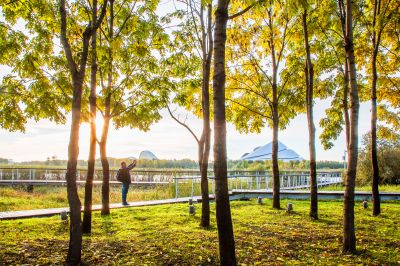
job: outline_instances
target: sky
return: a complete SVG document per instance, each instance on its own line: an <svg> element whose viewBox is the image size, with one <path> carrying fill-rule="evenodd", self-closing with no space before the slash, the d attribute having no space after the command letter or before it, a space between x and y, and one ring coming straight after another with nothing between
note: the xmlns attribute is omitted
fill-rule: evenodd
<svg viewBox="0 0 400 266"><path fill-rule="evenodd" d="M140 152L144 150L151 150L159 159L179 159L188 158L196 160L197 156L197 145L192 135L184 128L176 123L169 115L167 111L163 109L162 113L163 117L158 123L154 124L148 132L142 132L138 130L126 128L118 130L110 128L107 152L109 157L139 157ZM15 161L45 160L49 157L55 156L60 159L66 159L67 157L70 123L70 118L65 125L57 125L47 120L36 121L28 121L25 133L11 132L0 129L0 157L11 159ZM239 159L243 154L251 151L256 147L269 143L272 139L272 131L267 127L259 134L240 134L233 125L227 124L227 149L228 159ZM308 158L308 129L306 115L302 114L291 121L287 128L279 133L279 140L289 148L297 152L303 158ZM317 138L316 145L317 160L330 160L341 161L345 148L345 138L343 132L334 143L334 147L330 150L325 151ZM81 124L79 159L87 159L89 147L89 124ZM370 123L370 109L368 103L363 103L360 110L359 137L369 131ZM314 115L316 127L316 134L318 138L322 131L319 125L320 119L324 117L326 108L330 105L329 101L316 101ZM201 121L194 116L188 115L187 121L198 135L201 133ZM159 13L163 14L172 9L173 1L165 0L159 8ZM0 79L10 72L9 68L0 65ZM177 113L184 116L188 114L184 109L177 109ZM210 159L212 160L212 145Z"/></svg>
<svg viewBox="0 0 400 266"><path fill-rule="evenodd" d="M197 156L197 145L192 135L184 128L171 119L167 111L163 109L162 113L163 117L158 123L154 124L148 132L142 132L138 130L126 128L117 130L111 127L107 151L109 157L139 157L140 152L144 150L150 150L160 159L179 159L188 158L196 160ZM11 159L15 161L44 160L48 157L55 156L60 159L66 159L69 136L70 120L64 125L57 125L47 120L42 120L38 122L32 121L27 122L25 133L8 132L2 129L0 131L0 157ZM244 153L252 151L256 147L266 144L272 140L272 131L267 127L259 134L239 134L233 125L227 124L227 145L228 159L239 159ZM308 148L308 131L306 115L302 114L291 121L287 129L279 133L279 139L289 148L294 150L302 157L307 159L309 155ZM316 143L317 160L328 160L341 161L345 148L345 137L342 133L338 140L334 142L334 147L330 150L324 151L318 139ZM89 124L81 124L79 159L87 159L89 147ZM370 125L370 109L368 103L361 104L359 127L359 137L368 132ZM318 122L325 114L324 110L329 106L329 101L317 101L315 105L315 120L317 137L322 132ZM188 122L199 135L201 132L201 120L188 114ZM188 113L179 108L175 113L184 116ZM210 159L212 160L212 153Z"/></svg>

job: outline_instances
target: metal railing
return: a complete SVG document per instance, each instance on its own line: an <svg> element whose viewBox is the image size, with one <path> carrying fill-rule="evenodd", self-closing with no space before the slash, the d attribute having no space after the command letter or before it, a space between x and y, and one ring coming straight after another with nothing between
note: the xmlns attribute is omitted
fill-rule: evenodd
<svg viewBox="0 0 400 266"><path fill-rule="evenodd" d="M62 168L0 168L0 180L29 180L52 181L61 181L65 180L66 169ZM183 171L161 170L131 170L132 181L139 182L172 182L174 177L184 175L197 175L200 173L197 171ZM87 170L83 169L77 169L77 181L84 181L87 174ZM102 180L103 174L101 169L96 171L95 169L94 180ZM117 170L110 170L110 180L115 180Z"/></svg>
<svg viewBox="0 0 400 266"><path fill-rule="evenodd" d="M157 185L158 184L166 184L170 186L174 186L174 194L175 198L201 195L200 180L200 172L195 170L131 170L132 182L139 184L144 183ZM41 181L56 184L65 184L65 179L66 169L26 168L0 168L0 183L21 183L18 181ZM269 171L257 171L233 170L228 172L228 190L271 190L273 183L272 173ZM309 172L303 171L280 171L280 180L281 190L301 189L308 188L310 184ZM332 185L342 183L342 173L338 171L321 171L317 173L317 182L318 186ZM87 171L84 169L77 170L77 179L79 183L84 183ZM214 179L213 172L209 171L208 175L209 179L209 192L214 195ZM101 183L102 177L102 170L96 170L94 178L96 184ZM112 183L117 184L115 181L117 170L110 170L110 179Z"/></svg>
<svg viewBox="0 0 400 266"><path fill-rule="evenodd" d="M273 178L271 172L261 171L228 171L228 188L230 191L235 190L252 190L252 191L256 190L265 191L272 190L273 182ZM174 177L175 197L192 197L201 195L201 187L200 189L201 178L198 176L190 176ZM282 171L280 175L280 189L285 190L304 189L310 187L310 182L309 173L305 172ZM340 184L342 183L342 172L317 172L317 187ZM214 176L209 175L209 193L214 195Z"/></svg>

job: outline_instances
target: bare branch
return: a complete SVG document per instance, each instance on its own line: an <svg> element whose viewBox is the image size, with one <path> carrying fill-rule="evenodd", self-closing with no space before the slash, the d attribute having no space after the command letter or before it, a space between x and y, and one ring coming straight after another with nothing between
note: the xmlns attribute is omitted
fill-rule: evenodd
<svg viewBox="0 0 400 266"><path fill-rule="evenodd" d="M182 122L176 117L175 117L173 113L170 109L168 104L166 104L167 109L171 117L179 124L186 128L192 135L195 139L198 144L199 144L199 140L195 133L193 131L188 125L183 122Z"/></svg>

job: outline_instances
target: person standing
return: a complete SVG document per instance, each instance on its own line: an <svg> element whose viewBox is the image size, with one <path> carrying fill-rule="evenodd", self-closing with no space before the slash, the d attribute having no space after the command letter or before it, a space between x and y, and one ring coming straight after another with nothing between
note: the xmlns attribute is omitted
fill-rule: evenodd
<svg viewBox="0 0 400 266"><path fill-rule="evenodd" d="M122 191L121 189L122 195L122 205L126 206L129 205L126 199L129 189L129 187L131 183L131 179L130 170L131 170L136 166L137 162L136 160L132 160L134 161L129 165L127 166L125 162L121 162L121 167L118 171L116 178L118 181L122 182Z"/></svg>

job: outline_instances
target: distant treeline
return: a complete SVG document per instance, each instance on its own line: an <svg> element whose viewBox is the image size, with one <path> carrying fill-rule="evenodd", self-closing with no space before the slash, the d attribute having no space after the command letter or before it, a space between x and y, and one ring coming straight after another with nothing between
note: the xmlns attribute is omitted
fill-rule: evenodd
<svg viewBox="0 0 400 266"><path fill-rule="evenodd" d="M228 161L228 169L249 170L272 170L272 161L251 161L236 160L232 161ZM301 161L292 161L286 162L280 161L279 164L280 169L289 170L303 170L309 169L309 160L303 160ZM343 162L333 161L317 161L317 169L343 169Z"/></svg>
<svg viewBox="0 0 400 266"><path fill-rule="evenodd" d="M169 160L161 159L155 160L139 159L137 167L140 169L191 169L196 170L198 169L198 165L196 161L189 159L178 159ZM254 161L228 160L228 169L233 170L272 170L272 161ZM54 158L49 158L45 161L29 161L14 163L10 164L8 159L0 158L0 164L11 166L40 167L55 167L66 168L67 160L62 160ZM281 161L280 164L281 169L288 169L305 170L309 168L309 163L306 159L302 161L295 161L285 162ZM335 161L319 161L317 164L317 169L343 169L343 163ZM110 168L115 169L119 168L122 161L129 163L133 160L129 158L117 158L109 157ZM87 168L87 160L78 160L78 168ZM96 159L96 167L101 169L101 164L100 159ZM212 161L209 166L211 170L213 167Z"/></svg>
<svg viewBox="0 0 400 266"><path fill-rule="evenodd" d="M4 158L0 158L0 164L8 164L9 162L9 160Z"/></svg>
<svg viewBox="0 0 400 266"><path fill-rule="evenodd" d="M197 169L197 164L195 161L188 159L170 160L166 160L162 159L156 160L140 159L137 166L138 168L153 169ZM7 159L0 158L0 164L5 165L12 166L35 167L35 166L42 167L52 167L66 168L67 164L67 160L53 159L48 158L46 161L31 161L17 162L9 163L9 160ZM108 157L109 163L111 169L119 169L121 162L125 161L128 165L132 160L131 158L118 158ZM78 168L87 168L87 160L77 160ZM100 159L96 159L96 168L101 168L101 163Z"/></svg>

